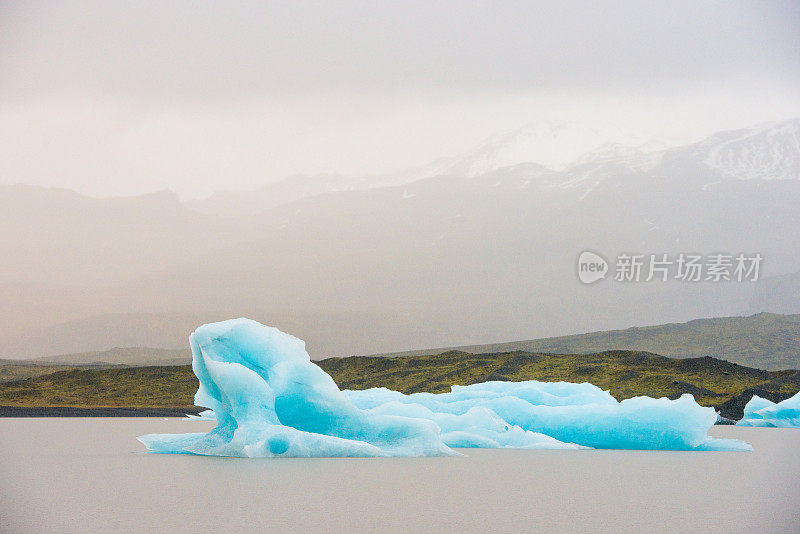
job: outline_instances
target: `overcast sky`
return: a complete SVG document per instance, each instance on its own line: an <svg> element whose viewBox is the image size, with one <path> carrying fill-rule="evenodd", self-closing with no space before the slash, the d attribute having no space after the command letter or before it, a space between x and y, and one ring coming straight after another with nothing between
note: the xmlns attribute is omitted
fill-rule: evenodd
<svg viewBox="0 0 800 534"><path fill-rule="evenodd" d="M544 118L615 125L685 140L716 130L800 115L800 3L795 1L543 2L262 2L254 3L206 2L0 2L0 180L73 188L91 195L132 194L170 188L191 199L218 189L249 189L294 173L387 173L466 149L491 134Z"/></svg>

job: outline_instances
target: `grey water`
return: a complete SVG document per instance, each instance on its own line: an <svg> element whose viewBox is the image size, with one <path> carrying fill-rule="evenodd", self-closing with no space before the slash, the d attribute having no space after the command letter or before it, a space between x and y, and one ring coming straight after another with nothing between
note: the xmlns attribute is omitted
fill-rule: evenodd
<svg viewBox="0 0 800 534"><path fill-rule="evenodd" d="M214 423L142 418L0 418L0 533L173 532L666 532L672 533L800 532L800 429L713 427L714 436L744 439L754 445L754 453L730 452L462 450L464 457L434 458L299 459L244 459L148 454L134 437L148 432L206 432Z"/></svg>

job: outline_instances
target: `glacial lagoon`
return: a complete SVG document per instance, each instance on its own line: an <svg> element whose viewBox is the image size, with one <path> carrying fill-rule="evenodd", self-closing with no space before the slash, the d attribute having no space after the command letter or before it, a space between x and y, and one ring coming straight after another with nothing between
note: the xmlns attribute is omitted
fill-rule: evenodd
<svg viewBox="0 0 800 534"><path fill-rule="evenodd" d="M215 423L149 418L0 418L0 532L199 532L307 531L330 532L521 532L800 532L800 429L717 426L710 430L712 437L740 439L753 445L754 452L705 452L689 451L460 449L461 457L395 458L280 458L247 459L147 453L135 437L148 432L172 433L209 431Z"/></svg>

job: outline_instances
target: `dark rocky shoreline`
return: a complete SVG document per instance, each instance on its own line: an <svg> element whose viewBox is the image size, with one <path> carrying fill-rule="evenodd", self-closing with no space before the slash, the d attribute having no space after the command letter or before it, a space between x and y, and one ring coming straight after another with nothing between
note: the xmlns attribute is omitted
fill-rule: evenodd
<svg viewBox="0 0 800 534"><path fill-rule="evenodd" d="M34 407L0 406L0 417L183 417L187 414L197 414L206 409L199 407L164 408L112 407L84 408L59 406L47 407Z"/></svg>

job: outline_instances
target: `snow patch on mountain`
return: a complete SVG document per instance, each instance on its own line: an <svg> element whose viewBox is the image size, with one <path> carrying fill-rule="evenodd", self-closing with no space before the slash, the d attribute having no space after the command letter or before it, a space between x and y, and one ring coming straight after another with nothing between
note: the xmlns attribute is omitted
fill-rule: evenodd
<svg viewBox="0 0 800 534"><path fill-rule="evenodd" d="M624 147L645 152L667 148L666 143L653 137L627 131L617 127L598 127L566 122L543 121L534 123L514 131L493 136L471 150L449 161L438 169L439 173L470 177L478 176L497 169L511 166L526 162L533 162L553 170L561 171L586 154L604 150L611 146Z"/></svg>
<svg viewBox="0 0 800 534"><path fill-rule="evenodd" d="M589 194L599 185L607 179L628 172L649 172L660 162L664 154L664 150L646 151L617 143L607 143L598 149L585 154L564 170L563 174L567 179L560 183L561 188L582 190L581 200Z"/></svg>
<svg viewBox="0 0 800 534"><path fill-rule="evenodd" d="M704 143L707 153L703 161L709 167L727 177L736 179L789 180L800 179L800 119L767 124L736 131L717 134Z"/></svg>

